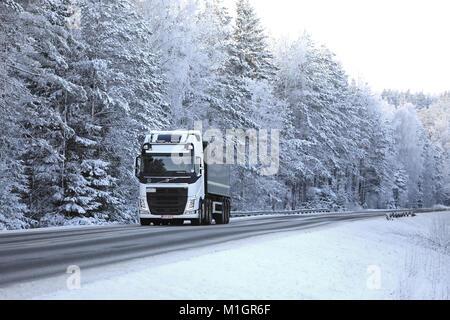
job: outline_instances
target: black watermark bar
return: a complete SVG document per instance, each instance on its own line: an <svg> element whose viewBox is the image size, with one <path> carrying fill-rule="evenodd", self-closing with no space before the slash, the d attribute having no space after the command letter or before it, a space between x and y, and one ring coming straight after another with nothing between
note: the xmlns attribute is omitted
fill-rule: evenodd
<svg viewBox="0 0 450 320"><path fill-rule="evenodd" d="M28 314L34 316L42 310L51 311L51 316L60 319L69 314L71 318L90 318L99 315L103 319L110 316L119 317L126 314L126 319L144 318L161 319L290 319L310 318L312 314L315 318L331 314L335 317L339 317L363 319L370 315L370 318L400 316L403 320L421 311L426 311L432 308L433 312L438 312L441 307L446 314L450 305L449 300L439 301L415 301L411 300L405 301L360 301L316 300L310 301L278 300L208 300L204 301L176 300L160 300L140 301L132 300L110 301L85 301L81 300L71 301L52 301L48 300L34 301L17 301L0 301L0 307L7 308L16 308L20 310L21 316Z"/></svg>

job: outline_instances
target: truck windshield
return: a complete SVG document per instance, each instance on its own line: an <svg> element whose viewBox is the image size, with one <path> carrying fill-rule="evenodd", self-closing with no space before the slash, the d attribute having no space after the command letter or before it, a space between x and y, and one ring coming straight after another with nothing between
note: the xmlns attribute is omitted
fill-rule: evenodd
<svg viewBox="0 0 450 320"><path fill-rule="evenodd" d="M160 177L185 176L190 176L194 174L194 162L192 154L178 154L174 155L170 154L153 154L151 155L146 155L141 158L141 163L140 170L142 176Z"/></svg>

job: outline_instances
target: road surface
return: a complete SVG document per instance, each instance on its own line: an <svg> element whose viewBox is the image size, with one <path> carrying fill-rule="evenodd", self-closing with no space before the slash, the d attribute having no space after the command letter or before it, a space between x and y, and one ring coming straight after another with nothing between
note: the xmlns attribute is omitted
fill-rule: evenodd
<svg viewBox="0 0 450 320"><path fill-rule="evenodd" d="M317 227L340 222L367 219L383 216L384 212L370 213L304 215L257 217L249 219L233 219L229 225L194 226L187 225L181 226L156 226L142 227L137 225L117 226L104 226L84 228L66 228L26 232L0 233L0 288L5 288L14 284L64 274L69 265L77 265L83 269L102 266L138 258L148 257L185 249L193 249L256 236L278 232L299 230Z"/></svg>

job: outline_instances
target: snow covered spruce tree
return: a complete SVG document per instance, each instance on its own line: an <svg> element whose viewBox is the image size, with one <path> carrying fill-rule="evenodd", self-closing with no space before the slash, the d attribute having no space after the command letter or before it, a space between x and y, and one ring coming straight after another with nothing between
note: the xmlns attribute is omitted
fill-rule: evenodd
<svg viewBox="0 0 450 320"><path fill-rule="evenodd" d="M395 111L394 116L392 120L392 124L394 128L396 151L396 158L399 163L400 167L406 174L407 179L406 186L407 193L405 202L400 204L401 206L412 207L422 206L423 202L423 176L425 168L424 165L424 158L425 142L424 129L418 118L417 112L415 107L409 103L404 105Z"/></svg>
<svg viewBox="0 0 450 320"><path fill-rule="evenodd" d="M350 197L348 203L358 203L360 206L370 208L380 208L395 207L393 196L393 189L394 185L392 180L394 161L392 155L394 151L394 147L392 133L389 122L382 117L382 112L381 107L383 102L371 92L369 88L365 86L358 86L354 81L350 87L351 93L350 100L357 110L357 123L352 124L356 130L356 134L353 139L356 144L356 148L353 154L352 165L347 168L347 173L342 181L346 186L346 192ZM352 189L358 191L352 193Z"/></svg>
<svg viewBox="0 0 450 320"><path fill-rule="evenodd" d="M275 74L276 69L273 63L273 56L268 47L266 41L266 36L263 29L260 24L260 21L253 9L248 0L237 0L236 5L236 20L233 35L233 39L235 43L237 56L239 60L239 72L244 76L253 79L271 79Z"/></svg>
<svg viewBox="0 0 450 320"><path fill-rule="evenodd" d="M17 177L5 191L8 201L16 201L16 205L8 204L20 218L22 210L42 225L64 224L69 219L74 223L86 223L90 217L91 222L104 221L130 221L134 219L134 210L136 206L136 184L132 171L134 157L145 132L152 128L166 127L168 123L168 108L162 99L164 83L156 58L148 44L149 30L143 18L137 13L134 1L99 2L93 1L78 1L75 8L71 1L56 0L42 1L27 3L22 7L10 5L4 9L9 14L1 17L10 23L1 26L5 28L5 42L18 44L15 46L6 46L10 64L6 73L9 83L17 88L8 87L8 94L19 93L22 99L16 99L17 108L9 109L2 116L13 116L15 121L6 129L18 140L8 139L8 152L17 152L15 156L5 157L5 169L18 168L9 172ZM81 20L75 26L70 20L74 11L79 11ZM5 105L11 97L5 94ZM21 14L12 12L19 9Z"/></svg>
<svg viewBox="0 0 450 320"><path fill-rule="evenodd" d="M239 63L237 57L238 53L235 42L232 37L233 27L231 23L232 21L227 9L223 7L218 2L213 5L207 6L204 15L207 15L209 20L214 27L214 35L211 39L220 54L219 58L214 66L213 72L215 77L214 82L214 86L208 87L208 101L206 113L206 121L205 126L224 130L239 127L243 128L248 127L256 127L255 122L249 116L247 99L250 95L245 83L243 76L237 70Z"/></svg>
<svg viewBox="0 0 450 320"><path fill-rule="evenodd" d="M419 117L425 128L427 129L428 137L431 142L430 146L432 153L426 153L427 158L425 167L436 170L434 171L435 179L439 178L441 187L439 191L435 188L436 196L440 193L440 199L442 204L450 205L450 93L443 94L428 108L421 109L419 113ZM441 163L441 165L430 166L430 161L433 161L433 156L436 163ZM435 182L429 182L435 185Z"/></svg>
<svg viewBox="0 0 450 320"><path fill-rule="evenodd" d="M28 186L24 172L24 163L21 158L27 151L27 141L26 137L29 131L23 127L27 116L26 105L31 103L33 97L23 80L23 75L30 72L30 55L34 54L28 38L17 33L24 10L16 1L0 1L0 125L0 229L18 229L30 226L30 220L25 217L29 210L24 202L23 196L28 192Z"/></svg>
<svg viewBox="0 0 450 320"><path fill-rule="evenodd" d="M149 29L143 18L136 9L135 1L111 1L105 2L85 1L79 4L82 18L79 30L73 31L78 39L83 43L82 58L76 65L78 76L76 82L85 89L87 100L74 106L71 115L71 123L74 128L74 133L67 145L68 170L70 179L67 183L65 196L61 208L68 216L88 217L105 221L134 221L137 200L136 185L133 170L134 159L145 134L148 130L166 127L168 123L168 108L162 99L164 82L159 69L157 60L148 44Z"/></svg>
<svg viewBox="0 0 450 320"><path fill-rule="evenodd" d="M66 16L70 5L69 1L48 1L24 2L24 11L19 17L20 23L16 32L26 38L33 51L24 65L25 72L21 74L24 83L34 98L26 105L27 116L22 125L28 131L26 145L27 149L23 156L26 177L29 191L24 196L31 217L38 220L42 219L46 214L55 215L64 196L64 181L65 143L73 131L67 124L64 115L68 103L82 99L84 95L82 89L70 81L71 66L78 45L70 35L66 27Z"/></svg>

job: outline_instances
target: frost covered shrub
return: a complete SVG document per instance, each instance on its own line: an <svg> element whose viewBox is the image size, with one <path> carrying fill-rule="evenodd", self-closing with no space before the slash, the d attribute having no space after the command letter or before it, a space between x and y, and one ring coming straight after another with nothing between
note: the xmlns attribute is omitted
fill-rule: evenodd
<svg viewBox="0 0 450 320"><path fill-rule="evenodd" d="M64 226L91 225L95 225L112 224L109 222L104 219L97 217L79 217L69 218L61 214L46 214L40 219L38 228L39 227Z"/></svg>
<svg viewBox="0 0 450 320"><path fill-rule="evenodd" d="M29 228L31 224L28 222L21 219L7 219L4 215L0 214L0 230L10 230L25 229Z"/></svg>
<svg viewBox="0 0 450 320"><path fill-rule="evenodd" d="M60 214L51 214L49 213L40 218L39 225L39 227L59 226L61 226L65 225L66 219L64 215Z"/></svg>

